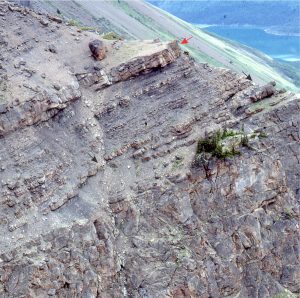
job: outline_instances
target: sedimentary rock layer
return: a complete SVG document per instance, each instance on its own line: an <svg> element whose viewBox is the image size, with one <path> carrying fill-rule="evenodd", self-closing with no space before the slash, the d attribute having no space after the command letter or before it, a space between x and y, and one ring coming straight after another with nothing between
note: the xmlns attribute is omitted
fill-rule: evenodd
<svg viewBox="0 0 300 298"><path fill-rule="evenodd" d="M0 27L6 44L1 64L8 75L6 84L14 89L0 91L5 101L0 116L2 127L0 148L0 297L268 297L273 297L278 294L299 293L299 98L291 93L276 90L253 101L253 95L266 93L246 78L226 69L211 68L208 64L197 64L186 54L181 55L176 44L162 45L166 49L143 52L119 61L120 53L112 47L106 58L108 65L96 62L88 54L88 40L96 36L85 35L41 15L41 19L47 19L47 26L22 10L9 10L7 3L1 3ZM226 129L265 136L251 139L247 145L240 148L240 154L230 158L220 159L212 156L201 163L194 163L198 143L220 129ZM51 44L58 36L69 43L56 43L56 54L44 49L44 43ZM46 63L48 70L34 62L38 53L53 64ZM25 49L13 43L19 38L29 40ZM97 87L97 78L103 78L105 73L108 84ZM51 90L43 100L35 99L46 90ZM23 80L36 91L18 85ZM21 21L32 25L19 29ZM53 74L61 65L61 72Z"/></svg>

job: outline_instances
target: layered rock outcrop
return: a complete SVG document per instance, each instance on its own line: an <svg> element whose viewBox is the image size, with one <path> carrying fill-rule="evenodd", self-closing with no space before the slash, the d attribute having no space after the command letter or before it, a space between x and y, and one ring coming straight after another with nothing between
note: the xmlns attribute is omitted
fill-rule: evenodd
<svg viewBox="0 0 300 298"><path fill-rule="evenodd" d="M32 98L20 104L18 100L9 104L5 103L0 106L0 136L1 136L9 132L22 127L32 125L41 121L46 121L58 113L62 109L66 107L74 100L78 99L81 95L78 82L74 81L73 85L70 85L63 88L58 92L45 91L39 93Z"/></svg>
<svg viewBox="0 0 300 298"><path fill-rule="evenodd" d="M162 68L171 63L175 61L180 55L180 49L176 41L171 42L162 44L158 41L159 42L152 42L152 44L160 43L157 50L153 51L148 54L135 57L116 66L109 68L98 70L94 70L90 72L82 73L76 75L78 80L83 86L88 87L86 86L93 87L94 91L98 91L105 87L117 82L126 80L133 77L150 72L157 69Z"/></svg>
<svg viewBox="0 0 300 298"><path fill-rule="evenodd" d="M194 63L187 55L181 55L176 43L158 45L147 42L142 45L149 48L135 57L122 55L112 47L107 57L108 65L94 62L88 53L88 41L92 37L50 20L47 27L34 18L26 18L37 31L41 41L44 35L49 44L59 36L73 42L83 58L73 65L77 52L70 57L62 53L60 43L56 44L57 54L43 50L40 54L54 67L63 65L60 75L52 76L53 69L45 70L32 63L34 55L43 48L33 38L25 49L17 50L12 45L17 35L27 40L27 29L14 31L13 25L25 17L20 11L10 10L5 2L0 7L5 16L0 18L3 39L7 44L1 63L9 75L6 84L15 87L29 73L22 68L14 68L11 60L23 58L28 68L36 70L25 82L32 87L42 80L48 80L35 92L23 86L23 94L16 88L1 93L6 100L5 109L0 116L12 119L11 126L6 122L0 141L0 297L253 297L274 297L299 294L299 97L288 92L275 91L268 97L263 96L255 103L251 97L259 92L256 84L231 71ZM248 134L259 133L266 137L250 139L249 146L242 147L239 155L223 159L213 157L204 163L195 163L197 142L212 133L225 128L232 130L244 131ZM53 86L46 100L38 101L30 97ZM2 31L8 19L13 33L9 36ZM18 111L25 119L11 116ZM69 85L73 86L72 93L65 93ZM45 73L46 79L40 79L40 73ZM20 102L14 105L16 96Z"/></svg>

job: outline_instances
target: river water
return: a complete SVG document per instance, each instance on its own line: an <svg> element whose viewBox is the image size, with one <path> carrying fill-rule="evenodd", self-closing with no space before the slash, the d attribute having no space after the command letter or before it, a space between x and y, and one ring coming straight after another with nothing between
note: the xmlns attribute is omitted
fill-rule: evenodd
<svg viewBox="0 0 300 298"><path fill-rule="evenodd" d="M264 29L247 26L212 26L198 25L201 29L209 32L214 33L222 37L230 39L259 50L272 57L288 61L300 61L300 36L296 36L273 34L269 33L267 29L266 32Z"/></svg>

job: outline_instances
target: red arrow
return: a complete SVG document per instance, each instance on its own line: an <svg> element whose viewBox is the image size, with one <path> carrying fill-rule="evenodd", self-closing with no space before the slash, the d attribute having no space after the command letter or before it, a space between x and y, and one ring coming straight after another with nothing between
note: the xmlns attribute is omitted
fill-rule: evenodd
<svg viewBox="0 0 300 298"><path fill-rule="evenodd" d="M188 38L184 38L181 42L181 44L188 44L188 42L192 37L192 36Z"/></svg>

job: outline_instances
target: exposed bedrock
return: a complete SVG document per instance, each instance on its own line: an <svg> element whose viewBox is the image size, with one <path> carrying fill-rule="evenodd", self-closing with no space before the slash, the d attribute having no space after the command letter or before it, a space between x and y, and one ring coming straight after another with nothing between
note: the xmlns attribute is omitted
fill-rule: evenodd
<svg viewBox="0 0 300 298"><path fill-rule="evenodd" d="M62 38L81 38L83 43L74 44L83 58L75 65L70 65L74 57L64 56L62 46L68 48L68 44L56 44L56 54L41 47L54 68L61 66L62 76L51 76L52 68L45 72L45 79L40 77L41 69L33 64L33 53L40 47L36 41L21 51L27 64L21 63L19 52L15 50L0 52L5 58L0 62L8 75L7 85L15 88L1 91L5 99L0 111L0 274L0 297L228 297L295 297L299 292L299 97L288 92L277 91L272 84L271 93L229 70L211 67L206 64L197 64L184 54L180 55L177 43L147 45L149 51L116 62L113 50L107 52L107 66L89 56L88 40L95 36L85 36L50 19L47 26L30 17L41 39L45 30L50 45L59 33ZM225 128L229 137L240 131L249 137L239 149L239 154L219 159L212 154L202 155L200 161L195 162L198 140L204 140ZM0 7L13 25L23 14L0 3ZM25 65L37 71L25 80L30 87L39 84L40 89L31 90L19 84L29 72L24 70ZM11 47L13 40L7 35L4 39ZM13 66L11 59L16 59L18 69Z"/></svg>

